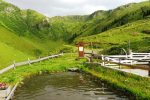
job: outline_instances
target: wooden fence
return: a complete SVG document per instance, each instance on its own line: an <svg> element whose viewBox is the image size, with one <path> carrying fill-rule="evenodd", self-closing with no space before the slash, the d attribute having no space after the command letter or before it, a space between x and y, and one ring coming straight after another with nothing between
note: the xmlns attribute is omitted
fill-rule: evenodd
<svg viewBox="0 0 150 100"><path fill-rule="evenodd" d="M63 53L59 54L58 54L45 57L34 60L27 59L29 60L22 62L15 63L14 61L14 64L11 65L1 70L0 69L0 74L2 74L10 70L11 69L15 69L15 67L29 64L29 65L33 63L39 62L47 59L58 57L63 55Z"/></svg>
<svg viewBox="0 0 150 100"><path fill-rule="evenodd" d="M131 65L138 64L149 64L150 60L150 53L134 53L132 52L128 55L104 55L100 56L102 57L102 60L110 61L118 63L127 64Z"/></svg>

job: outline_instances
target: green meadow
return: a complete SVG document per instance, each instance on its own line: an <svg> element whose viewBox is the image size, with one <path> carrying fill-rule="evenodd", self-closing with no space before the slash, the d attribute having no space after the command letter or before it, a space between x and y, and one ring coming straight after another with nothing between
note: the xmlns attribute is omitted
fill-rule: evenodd
<svg viewBox="0 0 150 100"><path fill-rule="evenodd" d="M78 38L74 41L78 42L76 41L93 42L97 42L100 44L93 44L93 47L98 49L102 49L102 52L99 53L110 54L119 54L121 52L121 48L123 48L127 50L129 49L129 44L131 49L135 52L149 52L150 48L150 34L144 33L144 30L149 30L150 24L150 18L145 18L147 19L137 21L135 22L129 23L119 27L111 29L102 33L95 35L84 37Z"/></svg>
<svg viewBox="0 0 150 100"><path fill-rule="evenodd" d="M23 84L24 80L29 78L32 77L36 77L36 75L40 75L44 73L49 73L49 74L53 73L64 72L68 71L68 68L75 68L73 67L79 68L82 72L87 73L106 83L110 88L118 89L124 93L125 93L128 95L132 96L133 99L140 100L149 100L150 96L150 83L149 85L150 80L149 78L145 78L137 76L138 75L129 74L122 72L117 71L107 68L105 68L95 64L85 64L86 60L87 59L81 59L77 60L77 54L73 54L67 53L57 58L51 59L41 62L30 65L16 67L16 69L13 69L5 73L0 76L0 82L3 82L12 85L17 84L15 83L20 82L20 85Z"/></svg>

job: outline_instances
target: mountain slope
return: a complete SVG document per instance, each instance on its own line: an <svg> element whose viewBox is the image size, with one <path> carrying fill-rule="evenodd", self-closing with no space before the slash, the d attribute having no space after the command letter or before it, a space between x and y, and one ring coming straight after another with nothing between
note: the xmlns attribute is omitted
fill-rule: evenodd
<svg viewBox="0 0 150 100"><path fill-rule="evenodd" d="M0 23L5 27L13 31L22 36L27 36L32 37L30 36L35 36L41 39L46 40L44 39L60 40L60 39L67 42L70 41L70 42L74 39L79 36L86 36L100 33L108 30L112 28L121 26L129 22L137 21L138 20L143 19L150 15L150 1L143 2L139 3L132 3L127 5L121 6L115 9L107 11L104 11L100 10L95 12L90 15L80 16L63 16L65 17L57 16L52 18L48 18L39 13L29 9L27 10L21 10L17 7L11 4L4 2L1 1L0 8L1 15L0 16Z"/></svg>
<svg viewBox="0 0 150 100"><path fill-rule="evenodd" d="M95 35L84 37L78 38L74 41L77 42L81 41L88 42L99 42L99 44L97 44L93 45L93 47L98 49L101 50L100 53L111 54L117 54L121 53L121 49L123 48L127 50L129 49L129 45L131 50L132 49L135 52L150 52L150 18L148 18L134 22L126 24L120 27L114 28L102 33ZM129 44L130 41L130 45Z"/></svg>
<svg viewBox="0 0 150 100"><path fill-rule="evenodd" d="M113 10L105 11L99 10L90 15L80 16L58 16L51 18L49 18L33 10L28 9L26 10L22 10L15 6L11 4L4 1L0 0L0 53L1 51L0 58L1 62L0 63L0 69L5 67L14 61L22 61L27 59L28 57L31 58L47 55L52 52L58 52L62 48L63 44L70 43L76 39L76 41L84 40L85 41L97 41L101 42L101 45L97 45L98 48L104 50L101 52L114 54L118 48L127 48L127 43L130 39L132 47L132 49L137 51L141 51L145 52L149 50L149 35L142 32L149 30L149 23L150 5L149 1L145 2L125 5L117 8ZM138 47L138 43L142 43L145 45ZM99 34L89 37L84 37L94 34ZM133 23L128 24L132 21Z"/></svg>
<svg viewBox="0 0 150 100"><path fill-rule="evenodd" d="M1 26L0 27L0 58L0 69L11 63L12 64L15 59L16 62L21 61L23 61L28 59L28 58L32 59L33 58L37 58L44 55L45 56L53 52L56 52L57 49L61 48L61 47L63 44L63 42L59 41L54 41L56 42L49 40L43 40L45 41L33 37L32 39L25 37L19 36L15 33L12 32L5 28Z"/></svg>
<svg viewBox="0 0 150 100"><path fill-rule="evenodd" d="M85 25L83 25L81 29L82 31L77 34L80 34L82 36L92 35L94 34L98 34L98 33L106 31L112 28L121 26L129 22L133 22L138 20L143 19L150 15L150 1L146 1L146 2L137 3L133 3L118 7L118 8L112 10L106 11L99 11L92 14L93 15L98 16L91 19L93 20L88 21ZM100 14L97 14L98 13Z"/></svg>
<svg viewBox="0 0 150 100"><path fill-rule="evenodd" d="M46 17L32 10L25 10L23 11L13 5L0 0L0 54L0 69L5 67L10 64L12 64L14 60L17 62L26 60L29 58L31 59L36 57L48 55L49 54L56 51L58 49L63 45L63 41L53 41L47 38L47 36L44 31L50 28L48 27L50 26L46 26L47 24L45 21Z"/></svg>

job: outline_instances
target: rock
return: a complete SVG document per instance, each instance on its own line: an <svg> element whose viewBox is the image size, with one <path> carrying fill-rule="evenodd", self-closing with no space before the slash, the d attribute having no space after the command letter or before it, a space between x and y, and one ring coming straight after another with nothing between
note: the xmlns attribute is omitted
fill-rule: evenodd
<svg viewBox="0 0 150 100"><path fill-rule="evenodd" d="M68 68L68 71L74 72L78 72L79 70L79 68Z"/></svg>

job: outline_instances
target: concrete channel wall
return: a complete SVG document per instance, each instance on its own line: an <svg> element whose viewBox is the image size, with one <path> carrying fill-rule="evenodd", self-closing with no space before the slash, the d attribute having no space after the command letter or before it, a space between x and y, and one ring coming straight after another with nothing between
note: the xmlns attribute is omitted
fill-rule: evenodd
<svg viewBox="0 0 150 100"><path fill-rule="evenodd" d="M101 67L108 68L114 70L116 70L122 72L136 75L141 77L150 78L148 75L147 76L139 74L132 72L123 70L120 66L122 65L122 64L120 65L116 63L112 62L112 64L105 64L98 62L87 62L87 64L97 64L101 66ZM122 66L127 66L129 65L125 65L125 64ZM147 73L149 72L147 69ZM110 63L110 62L109 61L109 63ZM146 71L146 70L145 69L145 71Z"/></svg>

